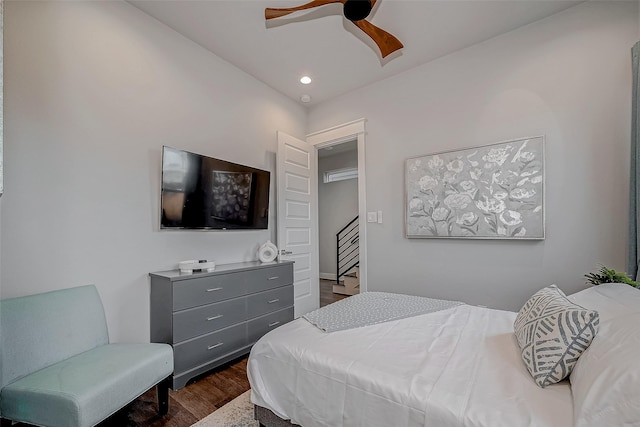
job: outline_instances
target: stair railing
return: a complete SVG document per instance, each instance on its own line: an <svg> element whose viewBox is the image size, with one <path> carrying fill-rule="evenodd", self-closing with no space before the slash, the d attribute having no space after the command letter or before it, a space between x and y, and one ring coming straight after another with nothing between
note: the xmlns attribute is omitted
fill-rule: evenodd
<svg viewBox="0 0 640 427"><path fill-rule="evenodd" d="M336 283L339 284L340 278L351 270L359 265L359 217L357 216L336 233L337 263L337 272Z"/></svg>

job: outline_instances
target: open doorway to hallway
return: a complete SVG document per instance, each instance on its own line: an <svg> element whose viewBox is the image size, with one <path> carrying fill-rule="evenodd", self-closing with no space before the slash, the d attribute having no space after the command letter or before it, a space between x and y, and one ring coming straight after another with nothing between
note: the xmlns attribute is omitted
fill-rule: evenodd
<svg viewBox="0 0 640 427"><path fill-rule="evenodd" d="M323 306L360 292L359 275L360 256L359 251L359 233L358 168L358 148L357 139L318 149L318 226L320 294L320 305Z"/></svg>

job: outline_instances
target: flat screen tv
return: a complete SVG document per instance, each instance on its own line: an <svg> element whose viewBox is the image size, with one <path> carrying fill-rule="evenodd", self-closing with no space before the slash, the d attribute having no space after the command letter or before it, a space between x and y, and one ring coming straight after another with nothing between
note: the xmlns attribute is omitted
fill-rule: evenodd
<svg viewBox="0 0 640 427"><path fill-rule="evenodd" d="M162 157L161 220L161 229L268 229L268 221L270 172L165 146L164 145Z"/></svg>

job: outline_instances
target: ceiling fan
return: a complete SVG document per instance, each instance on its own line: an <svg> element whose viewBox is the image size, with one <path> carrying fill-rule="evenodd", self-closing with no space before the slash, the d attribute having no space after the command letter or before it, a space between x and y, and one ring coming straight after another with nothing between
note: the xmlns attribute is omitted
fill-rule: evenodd
<svg viewBox="0 0 640 427"><path fill-rule="evenodd" d="M333 3L343 3L343 15L352 22L373 40L379 48L383 58L403 47L403 44L393 35L377 27L365 19L368 17L377 0L314 0L306 4L300 6L288 8L265 8L265 19L268 20L284 16L294 12L313 8Z"/></svg>

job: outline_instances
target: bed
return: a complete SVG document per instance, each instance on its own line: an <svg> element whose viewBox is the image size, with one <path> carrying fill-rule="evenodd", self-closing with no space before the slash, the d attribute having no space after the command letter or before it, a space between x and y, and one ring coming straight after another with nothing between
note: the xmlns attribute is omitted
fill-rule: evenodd
<svg viewBox="0 0 640 427"><path fill-rule="evenodd" d="M297 425L308 427L333 427L370 426L389 427L432 426L440 427L457 426L471 427L524 426L548 427L585 426L640 426L640 410L635 400L640 393L640 369L636 361L640 348L640 335L633 326L640 326L640 291L627 285L609 284L590 288L570 296L569 301L599 312L600 327L597 335L575 364L571 378L542 388L535 383L523 361L514 331L514 322L518 313L477 307L464 304L430 313L348 330L326 333L301 317L270 332L254 345L248 363L248 372L257 419L266 427Z"/></svg>

